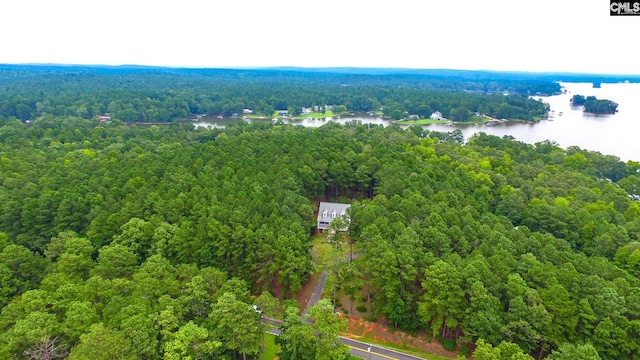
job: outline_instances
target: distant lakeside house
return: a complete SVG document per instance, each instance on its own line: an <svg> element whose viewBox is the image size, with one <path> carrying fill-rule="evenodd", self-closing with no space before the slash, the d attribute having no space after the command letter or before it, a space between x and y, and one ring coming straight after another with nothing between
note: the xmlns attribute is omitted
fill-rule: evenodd
<svg viewBox="0 0 640 360"><path fill-rule="evenodd" d="M326 202L320 202L317 219L317 227L318 231L320 231L328 229L331 222L335 219L341 217L347 218L348 216L346 213L347 209L352 205L348 204ZM349 227L345 227L340 231L346 231Z"/></svg>
<svg viewBox="0 0 640 360"><path fill-rule="evenodd" d="M430 118L434 120L442 120L443 118L443 116L441 112L440 111L436 111L431 114Z"/></svg>

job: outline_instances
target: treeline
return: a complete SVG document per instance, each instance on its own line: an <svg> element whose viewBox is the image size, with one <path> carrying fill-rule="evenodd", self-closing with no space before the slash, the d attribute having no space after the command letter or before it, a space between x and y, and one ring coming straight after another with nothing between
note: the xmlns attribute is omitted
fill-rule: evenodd
<svg viewBox="0 0 640 360"><path fill-rule="evenodd" d="M481 114L501 119L515 119L531 121L538 119L549 110L548 105L524 96L496 94L489 95L485 94L474 94L462 92L453 93L443 92L436 92L426 93L422 91L418 92L403 90L389 91L385 98L389 100L382 106L384 115L395 120L406 118L408 114L418 115L422 118L429 118L433 112L440 111L446 119L461 122L469 121L476 114Z"/></svg>
<svg viewBox="0 0 640 360"><path fill-rule="evenodd" d="M538 86L536 81L516 80L463 79L444 77L426 77L391 74L383 76L266 70L229 70L142 68L5 66L0 67L0 117L15 117L23 121L36 119L44 115L80 117L86 119L95 119L102 115L128 122L165 122L182 120L197 114L224 115L241 114L246 107L270 119L276 110L288 109L299 112L302 107L330 105L345 106L348 111L377 111L383 108L386 116L397 118L405 113L429 117L432 112L439 111L446 117L466 122L475 111L499 118L533 120L547 111L543 103L528 98L527 94ZM511 91L514 95L504 96L502 91ZM555 88L559 84L548 82Z"/></svg>
<svg viewBox="0 0 640 360"><path fill-rule="evenodd" d="M638 194L640 164L577 148L562 149L550 141L532 145L480 133L463 146L460 132L445 134L422 129L329 123L321 128L237 122L224 129L195 129L189 124L142 127L71 117L43 116L27 126L15 119L0 119L0 232L4 232L0 253L0 306L0 353L3 358L24 358L48 338L70 350L69 358L99 358L117 343L132 351L127 358L170 358L198 351L205 358L257 353L254 337L245 349L228 324L256 324L249 306L257 301L249 295L268 290L282 299L292 298L313 270L309 250L317 198L352 202L350 237L362 254L348 267L352 275L335 278L342 292L371 295L370 312L393 326L408 330L424 329L450 346L464 347L466 343L508 344L535 356L587 348L607 359L630 359L640 357L640 260L640 205L629 196ZM222 316L236 312L234 321ZM299 325L290 317L292 329Z"/></svg>
<svg viewBox="0 0 640 360"><path fill-rule="evenodd" d="M597 114L612 114L617 112L618 104L610 100L604 99L598 99L594 96L587 96L586 98L582 95L575 94L570 100L572 105L584 107L584 111Z"/></svg>
<svg viewBox="0 0 640 360"><path fill-rule="evenodd" d="M481 339L495 345L509 341L536 357L547 355L565 344L588 344L606 359L632 359L640 355L637 341L640 311L636 304L640 295L639 269L634 259L638 254L638 204L631 201L624 188L631 190L639 178L634 174L638 164L628 167L614 158L573 148L564 151L548 143L526 145L506 138L478 135L462 148L452 143L432 149L423 142L410 150L421 155L421 160L392 167L393 176L381 178L377 197L352 205L352 234L362 247L364 254L358 261L373 295L372 309L377 316L388 320L390 325L410 330L423 328L452 347L455 342L474 342Z"/></svg>
<svg viewBox="0 0 640 360"><path fill-rule="evenodd" d="M115 241L97 251L89 239L68 230L51 239L42 256L19 245L7 243L4 237L0 257L0 268L3 294L11 290L12 284L33 285L21 289L21 294L3 308L0 317L0 356L5 359L83 359L101 360L124 359L232 359L241 355L243 359L257 359L264 350L265 325L261 321L263 315L270 318L281 317L280 302L268 292L252 296L246 281L230 277L219 269L188 264L172 265L169 260L158 254L150 256L141 262L133 247ZM287 314L279 341L281 358L293 359L292 354L303 352L313 358L318 354L327 354L326 359L347 360L350 349L338 341L338 333L344 330L346 320L335 315L330 302L322 301L310 308L305 324L301 322L298 305L285 302ZM293 330L298 336L286 337Z"/></svg>
<svg viewBox="0 0 640 360"><path fill-rule="evenodd" d="M193 83L197 81L217 79L224 83L251 83L276 84L285 82L289 83L337 86L398 86L436 90L463 90L490 93L502 93L506 91L514 93L531 95L540 94L550 95L560 93L561 88L557 81L585 82L576 80L567 74L530 73L516 72L455 70L433 69L336 68L298 68L281 67L261 69L216 69L172 68L137 66L130 66L32 65L0 65L0 83L12 83L19 79L23 79L27 82L43 78L54 79L62 73L73 77L86 76L111 78L152 75L172 78L172 81ZM130 81L126 87L137 86ZM601 76L602 82L607 82L607 78ZM108 83L94 84L103 87Z"/></svg>
<svg viewBox="0 0 640 360"><path fill-rule="evenodd" d="M223 131L195 131L190 124L144 128L130 127L116 121L106 125L84 119L43 117L27 127L18 120L2 121L0 140L2 219L0 223L0 358L34 358L43 352L73 359L139 359L230 358L239 355L255 358L260 353L263 329L253 303L270 316L279 316L280 303L262 290L269 289L283 299L292 298L313 269L309 251L313 206L306 196L322 192L321 172L291 165L299 150L294 128L284 128L269 141L269 127L238 125ZM345 324L334 317L331 305L323 303L310 312L311 325L295 322L291 316L285 318L285 330L311 334L312 339L295 336L280 342L283 358L290 353L322 354L338 359L349 351L337 343L337 334ZM259 145L250 136L267 136L264 148L248 146L245 152L237 141ZM293 304L284 300L284 308Z"/></svg>

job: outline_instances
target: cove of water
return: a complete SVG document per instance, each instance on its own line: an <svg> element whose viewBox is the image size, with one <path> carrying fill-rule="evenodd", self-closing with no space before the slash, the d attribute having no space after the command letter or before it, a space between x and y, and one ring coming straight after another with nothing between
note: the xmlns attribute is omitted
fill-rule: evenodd
<svg viewBox="0 0 640 360"><path fill-rule="evenodd" d="M640 161L640 83L626 83L602 84L600 88L593 88L591 83L559 83L567 93L546 97L535 97L551 105L549 119L536 122L507 122L489 125L483 124L457 124L453 126L442 124L421 125L427 130L447 132L459 128L467 139L474 134L480 132L498 136L510 135L518 140L532 144L546 140L553 140L562 147L577 146L583 149L600 152L604 154L617 156L623 161L633 160ZM596 115L583 112L582 107L570 106L570 98L576 94L611 100L619 104L618 113L607 115ZM286 123L310 127L319 127L331 121L342 123L353 120L386 126L391 123L379 116L370 116L366 114L343 115L339 118L292 120L281 119ZM204 117L193 125L208 127L225 127L228 123L238 119L219 119L212 117ZM268 120L247 120L250 121L272 121Z"/></svg>

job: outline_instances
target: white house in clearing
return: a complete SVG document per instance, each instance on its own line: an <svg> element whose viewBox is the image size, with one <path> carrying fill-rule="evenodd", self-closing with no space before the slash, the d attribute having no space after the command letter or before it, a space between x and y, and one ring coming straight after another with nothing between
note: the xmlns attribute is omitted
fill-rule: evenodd
<svg viewBox="0 0 640 360"><path fill-rule="evenodd" d="M436 111L431 114L430 118L436 120L442 120L443 118L442 113L438 111Z"/></svg>
<svg viewBox="0 0 640 360"><path fill-rule="evenodd" d="M343 217L348 223L348 216L346 212L350 205L351 204L347 204L324 202L320 202L318 214L317 219L317 227L319 231L328 229L331 222L338 217ZM339 230L345 231L349 228L347 227Z"/></svg>

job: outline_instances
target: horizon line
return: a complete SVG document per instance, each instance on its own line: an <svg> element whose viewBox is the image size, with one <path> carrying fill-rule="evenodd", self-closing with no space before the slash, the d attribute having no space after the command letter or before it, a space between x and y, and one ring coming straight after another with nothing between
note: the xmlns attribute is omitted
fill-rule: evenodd
<svg viewBox="0 0 640 360"><path fill-rule="evenodd" d="M73 66L80 67L109 67L113 68L124 67L154 68L163 69L175 69L212 70L216 69L225 70L282 70L293 69L310 70L333 70L337 69L362 70L382 70L405 71L451 71L468 72L511 73L534 74L557 74L580 75L624 77L640 77L640 74L618 73L590 72L580 72L556 70L551 71L517 70L474 69L450 68L437 67L431 68L398 67L338 66L308 66L286 65L256 66L207 66L185 65L158 65L136 64L102 64L96 63L92 64L76 63L54 63L40 62L10 63L0 62L0 66L50 66L69 67Z"/></svg>

